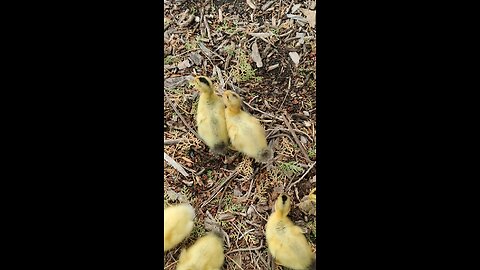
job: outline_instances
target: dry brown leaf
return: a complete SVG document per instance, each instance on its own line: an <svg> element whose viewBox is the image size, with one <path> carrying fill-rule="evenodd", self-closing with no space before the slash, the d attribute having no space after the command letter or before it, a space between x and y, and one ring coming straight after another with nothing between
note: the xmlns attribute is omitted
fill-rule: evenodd
<svg viewBox="0 0 480 270"><path fill-rule="evenodd" d="M191 52L193 53L190 53L189 57L195 65L200 66L203 58L201 55L196 52Z"/></svg>
<svg viewBox="0 0 480 270"><path fill-rule="evenodd" d="M188 59L183 61L179 63L178 63L177 67L181 70L182 70L191 66L191 65Z"/></svg>
<svg viewBox="0 0 480 270"><path fill-rule="evenodd" d="M289 52L289 55L293 62L297 65L299 64L300 57L297 52Z"/></svg>
<svg viewBox="0 0 480 270"><path fill-rule="evenodd" d="M312 10L300 8L301 12L305 15L307 20L309 24L312 28L315 28L316 22L316 12L314 9L312 12Z"/></svg>
<svg viewBox="0 0 480 270"><path fill-rule="evenodd" d="M189 81L193 80L193 76L189 75L185 76L180 76L176 77L168 78L164 80L164 89L171 89L182 86L186 85Z"/></svg>
<svg viewBox="0 0 480 270"><path fill-rule="evenodd" d="M256 41L252 43L252 58L255 62L258 68L263 67L262 59L259 52L258 47L258 45Z"/></svg>
<svg viewBox="0 0 480 270"><path fill-rule="evenodd" d="M295 11L296 11L300 8L301 4L296 4L294 5L293 5L291 9L291 13L295 13Z"/></svg>

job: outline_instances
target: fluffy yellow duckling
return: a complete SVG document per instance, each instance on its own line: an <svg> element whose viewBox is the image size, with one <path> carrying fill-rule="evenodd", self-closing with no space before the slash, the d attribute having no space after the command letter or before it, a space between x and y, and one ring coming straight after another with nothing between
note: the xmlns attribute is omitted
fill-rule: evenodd
<svg viewBox="0 0 480 270"><path fill-rule="evenodd" d="M221 238L213 233L209 233L199 239L189 248L187 250L183 249L180 255L177 266L176 270L220 270L224 262L224 255L223 242Z"/></svg>
<svg viewBox="0 0 480 270"><path fill-rule="evenodd" d="M241 152L250 157L255 158L256 161L265 163L273 157L273 151L268 146L264 129L256 118L246 112L241 110L242 101L239 95L231 91L227 90L223 94L222 98L225 105L226 105L225 114L226 123L228 134L232 147L238 151Z"/></svg>
<svg viewBox="0 0 480 270"><path fill-rule="evenodd" d="M316 188L313 188L309 194L308 196L310 200L314 202L315 204L316 202Z"/></svg>
<svg viewBox="0 0 480 270"><path fill-rule="evenodd" d="M204 140L214 154L224 154L228 146L228 137L225 118L225 107L220 97L215 94L213 85L210 79L204 76L198 76L194 78L193 83L200 92L196 118L199 136Z"/></svg>
<svg viewBox="0 0 480 270"><path fill-rule="evenodd" d="M270 216L266 225L266 239L268 248L277 264L296 270L307 269L313 265L314 255L308 242L307 241L300 228L293 223L287 216L290 210L291 204L290 198L287 195L283 194L277 198L275 205L275 211Z"/></svg>
<svg viewBox="0 0 480 270"><path fill-rule="evenodd" d="M164 209L164 251L172 249L187 237L193 229L194 225L193 221L195 214L194 208L188 204L180 204L168 207Z"/></svg>

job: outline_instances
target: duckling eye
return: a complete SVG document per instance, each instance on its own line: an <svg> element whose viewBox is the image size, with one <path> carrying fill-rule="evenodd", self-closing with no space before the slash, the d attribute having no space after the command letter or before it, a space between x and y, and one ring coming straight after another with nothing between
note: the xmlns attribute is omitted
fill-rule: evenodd
<svg viewBox="0 0 480 270"><path fill-rule="evenodd" d="M210 86L210 85L207 79L203 77L199 77L199 81L209 86Z"/></svg>

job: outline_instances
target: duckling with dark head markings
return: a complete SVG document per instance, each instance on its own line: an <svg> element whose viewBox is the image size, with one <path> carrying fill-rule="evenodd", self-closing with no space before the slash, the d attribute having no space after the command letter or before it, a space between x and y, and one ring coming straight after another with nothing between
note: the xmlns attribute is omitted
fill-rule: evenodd
<svg viewBox="0 0 480 270"><path fill-rule="evenodd" d="M266 239L268 248L276 262L278 264L292 269L299 270L309 269L314 264L314 255L308 242L303 234L301 229L292 222L287 216L290 210L291 204L291 200L286 194L282 194L277 199L275 205L275 211L270 216L266 225Z"/></svg>
<svg viewBox="0 0 480 270"><path fill-rule="evenodd" d="M239 95L231 91L228 90L223 93L223 101L226 106L225 112L225 116L228 134L232 147L250 157L255 158L256 161L265 163L273 157L273 151L268 146L266 139L265 131L258 119L246 112L241 110L242 101Z"/></svg>
<svg viewBox="0 0 480 270"><path fill-rule="evenodd" d="M199 136L204 140L214 154L224 154L228 146L228 141L229 141L226 127L225 114L225 107L220 97L215 94L213 85L210 79L204 76L198 76L194 78L193 83L200 92L200 94L197 111L196 119Z"/></svg>

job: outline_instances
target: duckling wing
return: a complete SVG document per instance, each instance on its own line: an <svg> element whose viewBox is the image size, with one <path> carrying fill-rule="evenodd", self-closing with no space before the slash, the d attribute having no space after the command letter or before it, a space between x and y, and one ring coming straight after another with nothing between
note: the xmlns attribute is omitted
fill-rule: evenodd
<svg viewBox="0 0 480 270"><path fill-rule="evenodd" d="M196 117L197 125L201 124L205 122L208 116L208 115L207 111L203 109L199 109L199 111L197 113Z"/></svg>
<svg viewBox="0 0 480 270"><path fill-rule="evenodd" d="M232 143L233 144L238 141L239 137L239 133L240 131L236 124L231 123L227 128L228 129L228 133L230 140Z"/></svg>

